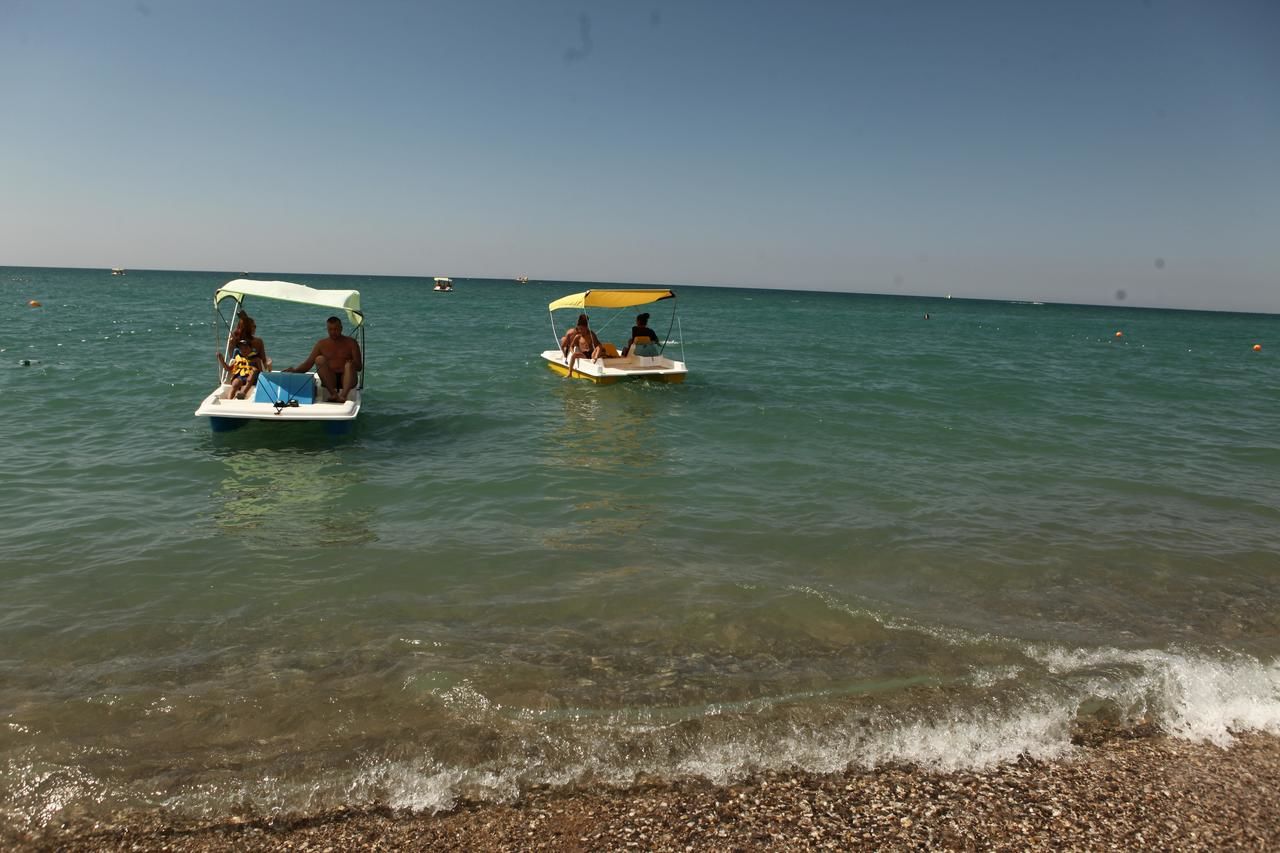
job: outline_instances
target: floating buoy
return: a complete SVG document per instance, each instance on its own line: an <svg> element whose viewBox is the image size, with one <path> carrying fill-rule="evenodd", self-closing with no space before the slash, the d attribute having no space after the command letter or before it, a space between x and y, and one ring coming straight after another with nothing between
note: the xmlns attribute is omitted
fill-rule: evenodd
<svg viewBox="0 0 1280 853"><path fill-rule="evenodd" d="M1262 347L1261 344L1254 344L1252 348L1255 352L1261 351Z"/></svg>
<svg viewBox="0 0 1280 853"><path fill-rule="evenodd" d="M33 299L28 302L29 307L33 307L34 308L38 307L42 307L42 302Z"/></svg>
<svg viewBox="0 0 1280 853"><path fill-rule="evenodd" d="M1123 337L1123 332L1121 331L1116 331L1115 334L1115 338L1119 338Z"/></svg>

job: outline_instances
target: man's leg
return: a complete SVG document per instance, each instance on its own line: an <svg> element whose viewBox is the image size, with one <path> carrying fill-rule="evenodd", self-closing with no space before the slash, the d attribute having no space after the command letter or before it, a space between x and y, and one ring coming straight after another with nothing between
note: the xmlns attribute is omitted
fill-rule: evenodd
<svg viewBox="0 0 1280 853"><path fill-rule="evenodd" d="M315 362L316 371L328 395L328 399L332 402L336 400L338 394L337 381L337 377L334 371L330 367L325 357L321 355L316 357Z"/></svg>
<svg viewBox="0 0 1280 853"><path fill-rule="evenodd" d="M342 381L342 386L339 392L338 401L345 403L348 396L354 388L356 384L356 372L352 362L349 359L344 366Z"/></svg>

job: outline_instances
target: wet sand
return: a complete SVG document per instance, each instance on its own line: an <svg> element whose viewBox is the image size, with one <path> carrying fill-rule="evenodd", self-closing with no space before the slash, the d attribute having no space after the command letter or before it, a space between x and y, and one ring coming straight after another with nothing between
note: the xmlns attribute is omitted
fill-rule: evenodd
<svg viewBox="0 0 1280 853"><path fill-rule="evenodd" d="M514 804L465 804L441 814L398 812L385 807L333 810L315 814L189 822L154 813L125 816L119 822L50 828L36 835L0 837L3 845L35 850L167 850L171 851L258 850L660 850L665 851L943 849L1022 850L1097 849L1255 850L1280 849L1280 736L1244 734L1228 749L1163 736L1139 729L1080 732L1073 757L1051 762L1024 759L980 772L937 773L910 766L895 766L830 775L767 774L724 788L696 782L642 786L628 790L532 791Z"/></svg>

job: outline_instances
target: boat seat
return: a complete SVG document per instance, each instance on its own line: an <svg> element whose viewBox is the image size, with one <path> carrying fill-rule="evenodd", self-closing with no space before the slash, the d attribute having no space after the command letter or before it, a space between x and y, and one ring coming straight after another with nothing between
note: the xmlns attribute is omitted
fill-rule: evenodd
<svg viewBox="0 0 1280 853"><path fill-rule="evenodd" d="M656 366L660 360L661 348L652 338L644 337L635 340L630 351L630 355L636 364L643 366Z"/></svg>
<svg viewBox="0 0 1280 853"><path fill-rule="evenodd" d="M274 371L261 373L255 386L254 403L286 403L296 400L299 405L309 405L315 403L315 379L312 373L289 373Z"/></svg>

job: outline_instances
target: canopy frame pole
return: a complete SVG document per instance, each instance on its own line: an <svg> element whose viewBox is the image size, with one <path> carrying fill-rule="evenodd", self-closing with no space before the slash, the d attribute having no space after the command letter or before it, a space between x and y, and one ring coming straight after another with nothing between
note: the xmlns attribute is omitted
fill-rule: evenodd
<svg viewBox="0 0 1280 853"><path fill-rule="evenodd" d="M367 352L365 342L365 324L363 312L355 312L359 318L359 323L354 330L359 334L359 339L358 343L361 355L361 368L358 379L358 390L363 391L365 380L365 375L367 368Z"/></svg>
<svg viewBox="0 0 1280 853"><path fill-rule="evenodd" d="M659 352L660 356L665 350L666 345L670 338L671 329L677 324L677 313L675 299L673 295L672 300L672 318L668 328L668 332L664 338ZM683 355L683 336L681 332L682 357Z"/></svg>
<svg viewBox="0 0 1280 853"><path fill-rule="evenodd" d="M614 310L613 314L607 319L603 327L597 330L591 330L595 331L598 337L600 332L604 331L621 315L622 309L620 308Z"/></svg>
<svg viewBox="0 0 1280 853"><path fill-rule="evenodd" d="M219 344L225 360L229 362L233 344L230 339L231 333L242 310L241 299L235 298L233 312L229 321L224 318L216 301L214 307L215 318L223 320L224 324L220 329L217 323L214 324L215 344ZM230 377L230 373L219 364L218 371L219 383L223 385ZM223 339L219 342L220 331Z"/></svg>

